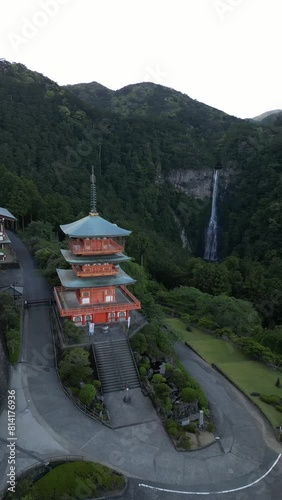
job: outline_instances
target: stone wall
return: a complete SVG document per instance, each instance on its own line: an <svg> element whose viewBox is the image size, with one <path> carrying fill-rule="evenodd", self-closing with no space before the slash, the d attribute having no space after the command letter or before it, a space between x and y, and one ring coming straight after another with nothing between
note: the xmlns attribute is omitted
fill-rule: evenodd
<svg viewBox="0 0 282 500"><path fill-rule="evenodd" d="M9 364L8 362L6 350L4 346L4 342L0 334L0 413L2 412L5 404L7 400L8 381L9 379Z"/></svg>

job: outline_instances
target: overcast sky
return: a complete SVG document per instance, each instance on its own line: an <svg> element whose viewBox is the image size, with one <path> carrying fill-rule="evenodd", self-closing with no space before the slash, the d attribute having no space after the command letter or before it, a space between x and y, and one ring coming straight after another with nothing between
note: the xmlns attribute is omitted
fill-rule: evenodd
<svg viewBox="0 0 282 500"><path fill-rule="evenodd" d="M282 33L281 25L282 15L282 0L142 0L1 0L0 5L0 23L1 57L11 61L21 62L31 69L42 73L60 84L96 81L112 89L117 89L129 84L144 81L150 81L175 88L195 99L239 117L252 117L268 110L282 108L282 70L281 65Z"/></svg>

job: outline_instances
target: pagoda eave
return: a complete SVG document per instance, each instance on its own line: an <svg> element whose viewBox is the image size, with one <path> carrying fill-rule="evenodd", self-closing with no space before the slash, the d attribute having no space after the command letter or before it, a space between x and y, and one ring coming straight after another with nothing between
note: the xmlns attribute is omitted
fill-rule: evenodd
<svg viewBox="0 0 282 500"><path fill-rule="evenodd" d="M77 302L75 306L70 306L69 302L74 301L67 298L72 292L61 287L55 287L54 292L55 298L61 317L65 317L85 315L90 315L100 313L109 313L123 311L141 310L141 304L132 293L127 290L124 286L119 287L120 293L120 300L117 302L80 305Z"/></svg>
<svg viewBox="0 0 282 500"><path fill-rule="evenodd" d="M82 278L76 276L73 270L57 269L57 273L62 284L64 288L72 290L77 289L82 289L91 287L94 288L103 288L107 286L117 286L134 284L136 281L128 275L121 269L119 269L119 274L112 276L102 276L88 277Z"/></svg>
<svg viewBox="0 0 282 500"><path fill-rule="evenodd" d="M119 252L120 253L111 254L105 255L107 254L99 255L101 254L93 255L77 255L73 254L70 250L62 249L61 252L65 260L70 264L77 264L81 265L90 264L101 264L106 262L116 264L123 262L131 261L131 257Z"/></svg>

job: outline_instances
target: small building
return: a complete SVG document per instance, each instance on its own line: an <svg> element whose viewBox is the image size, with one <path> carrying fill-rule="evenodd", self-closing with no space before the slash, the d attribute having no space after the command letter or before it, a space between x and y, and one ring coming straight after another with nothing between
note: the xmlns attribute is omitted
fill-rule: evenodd
<svg viewBox="0 0 282 500"><path fill-rule="evenodd" d="M133 294L126 287L136 281L123 271L119 265L131 259L124 254L125 238L132 233L100 217L96 209L96 192L94 172L91 177L93 200L91 210L88 216L72 223L60 226L68 241L68 250L61 250L64 259L70 264L71 269L56 269L61 283L61 287L55 287L54 293L60 316L70 319L77 325L84 325L90 322L96 324L106 324L124 322L130 323L130 312L141 308L141 304Z"/></svg>
<svg viewBox="0 0 282 500"><path fill-rule="evenodd" d="M0 262L4 263L11 262L16 260L11 245L11 241L8 236L6 232L5 226L6 222L15 224L17 220L7 209L0 207Z"/></svg>
<svg viewBox="0 0 282 500"><path fill-rule="evenodd" d="M0 291L1 293L5 293L13 297L15 301L16 300L20 300L23 294L23 286L20 286L16 283L11 285L3 287L0 287Z"/></svg>

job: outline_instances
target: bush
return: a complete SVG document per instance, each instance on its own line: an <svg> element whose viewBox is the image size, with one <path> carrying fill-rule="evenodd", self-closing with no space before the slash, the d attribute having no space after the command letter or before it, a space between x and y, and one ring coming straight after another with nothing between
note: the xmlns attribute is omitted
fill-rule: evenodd
<svg viewBox="0 0 282 500"><path fill-rule="evenodd" d="M282 413L282 406L280 405L275 405L275 409L280 412Z"/></svg>
<svg viewBox="0 0 282 500"><path fill-rule="evenodd" d="M94 386L91 384L85 384L80 391L79 396L80 401L84 404L88 406L92 403L94 399L96 394L96 390Z"/></svg>
<svg viewBox="0 0 282 500"><path fill-rule="evenodd" d="M167 431L170 437L172 437L174 439L178 439L180 435L180 433L178 429L179 428L173 427L171 427L167 429Z"/></svg>
<svg viewBox="0 0 282 500"><path fill-rule="evenodd" d="M199 405L201 409L206 408L208 405L208 399L204 392L203 392L201 388L198 388L196 391L196 398L198 401Z"/></svg>
<svg viewBox="0 0 282 500"><path fill-rule="evenodd" d="M74 397L78 398L79 396L79 394L80 390L76 387L71 387L71 390Z"/></svg>
<svg viewBox="0 0 282 500"><path fill-rule="evenodd" d="M280 401L281 401L279 397L275 395L265 395L261 394L259 399L267 404L272 405L280 405Z"/></svg>
<svg viewBox="0 0 282 500"><path fill-rule="evenodd" d="M196 425L192 423L191 423L187 425L182 428L185 429L186 432L195 433L196 431Z"/></svg>
<svg viewBox="0 0 282 500"><path fill-rule="evenodd" d="M18 328L16 329L17 328L13 329L10 329L6 334L6 342L8 350L10 363L15 363L18 361L19 351L20 353L21 340L21 336L20 332Z"/></svg>
<svg viewBox="0 0 282 500"><path fill-rule="evenodd" d="M101 386L101 384L100 380L94 380L93 383L93 385L96 390L100 390Z"/></svg>
<svg viewBox="0 0 282 500"><path fill-rule="evenodd" d="M159 403L160 407L164 410L167 415L170 414L170 413L172 409L172 403L170 397L166 397L166 398L159 399Z"/></svg>
<svg viewBox="0 0 282 500"><path fill-rule="evenodd" d="M202 317L198 322L198 325L203 328L209 330L214 330L216 329L218 325L212 320L211 319L206 317Z"/></svg>
<svg viewBox="0 0 282 500"><path fill-rule="evenodd" d="M179 427L179 423L176 421L172 419L167 419L165 423L165 427L168 431L169 428L177 428Z"/></svg>
<svg viewBox="0 0 282 500"><path fill-rule="evenodd" d="M64 323L63 330L65 335L68 336L72 336L78 333L78 328L74 323L73 321L68 320Z"/></svg>
<svg viewBox="0 0 282 500"><path fill-rule="evenodd" d="M180 390L186 386L187 384L187 375L179 368L177 368L173 370L172 375L172 381Z"/></svg>
<svg viewBox="0 0 282 500"><path fill-rule="evenodd" d="M187 387L186 387L184 388L183 388L180 394L181 399L186 402L194 402L197 398L197 394L195 390L191 388Z"/></svg>
<svg viewBox="0 0 282 500"><path fill-rule="evenodd" d="M92 374L92 370L90 366L89 356L89 352L88 352L81 348L80 347L69 349L65 352L63 360L60 361L59 366L59 373L63 381L66 385L80 387L80 382L82 381L87 383L89 380L89 378Z"/></svg>
<svg viewBox="0 0 282 500"><path fill-rule="evenodd" d="M130 341L132 350L141 354L142 354L146 351L148 346L146 338L144 334L142 333L137 333Z"/></svg>
<svg viewBox="0 0 282 500"><path fill-rule="evenodd" d="M207 432L213 433L215 431L215 427L213 423L209 422L206 427Z"/></svg>
<svg viewBox="0 0 282 500"><path fill-rule="evenodd" d="M151 364L149 358L147 357L143 357L140 362L140 365L145 367L146 371L150 369L151 368Z"/></svg>
<svg viewBox="0 0 282 500"><path fill-rule="evenodd" d="M147 373L147 371L144 365L143 367L142 364L139 368L139 372L141 377L145 377Z"/></svg>
<svg viewBox="0 0 282 500"><path fill-rule="evenodd" d="M172 365L168 363L165 365L166 375L170 376L171 375L172 375L174 369L173 365Z"/></svg>
<svg viewBox="0 0 282 500"><path fill-rule="evenodd" d="M191 443L190 438L186 435L185 434L181 436L177 444L179 446L177 447L184 448L185 450L189 450L191 447Z"/></svg>
<svg viewBox="0 0 282 500"><path fill-rule="evenodd" d="M155 384L165 383L166 381L166 380L163 376L159 374L155 374L152 379L152 382Z"/></svg>
<svg viewBox="0 0 282 500"><path fill-rule="evenodd" d="M168 385L164 383L157 383L159 384L155 384L154 391L155 389L155 393L158 399L162 400L166 400L166 399L170 394L170 389Z"/></svg>

